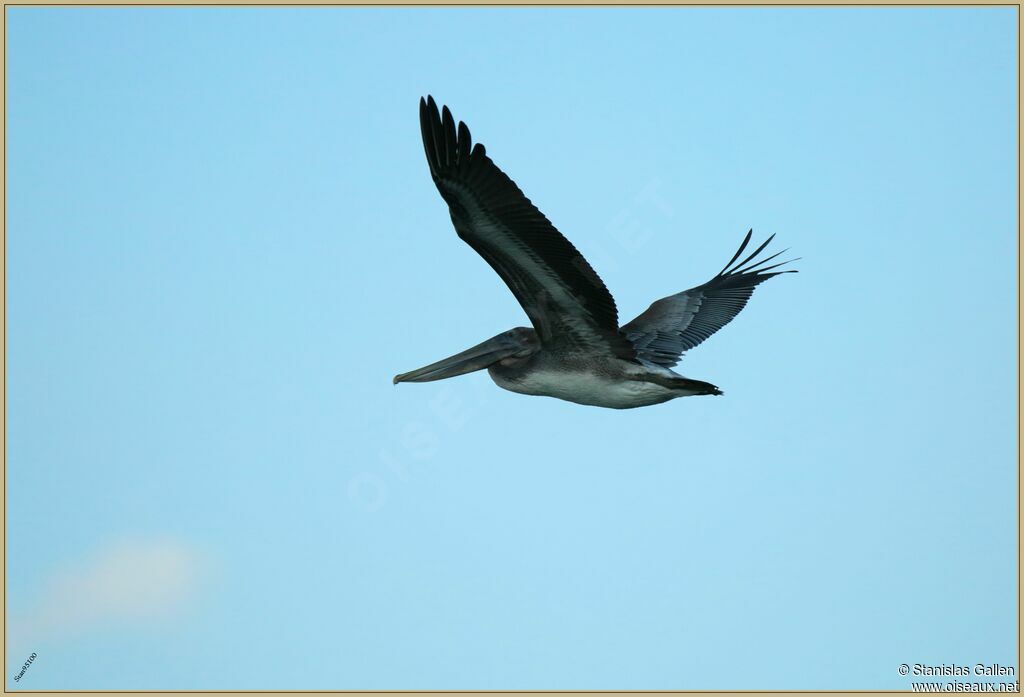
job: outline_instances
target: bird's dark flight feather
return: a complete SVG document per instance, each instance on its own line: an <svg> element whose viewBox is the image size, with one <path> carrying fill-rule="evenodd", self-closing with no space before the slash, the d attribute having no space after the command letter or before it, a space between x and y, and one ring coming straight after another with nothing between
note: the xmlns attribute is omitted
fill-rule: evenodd
<svg viewBox="0 0 1024 697"><path fill-rule="evenodd" d="M578 251L529 200L512 180L494 164L481 144L473 145L468 127L462 121L457 124L446 106L439 112L433 97L420 101L420 120L425 153L433 180L449 208L452 221L459 236L484 258L509 287L531 320L543 346L567 349L604 348L623 358L634 358L633 347L619 331L617 309L613 298L601 279Z"/></svg>
<svg viewBox="0 0 1024 697"><path fill-rule="evenodd" d="M639 359L669 368L676 365L684 352L697 346L732 320L745 306L757 285L774 276L796 270L772 271L788 262L763 266L783 252L777 253L746 266L770 243L774 236L770 237L742 261L735 263L749 244L752 234L752 229L746 235L741 246L719 274L706 283L683 292L656 301L643 313L622 327L622 331L634 346Z"/></svg>

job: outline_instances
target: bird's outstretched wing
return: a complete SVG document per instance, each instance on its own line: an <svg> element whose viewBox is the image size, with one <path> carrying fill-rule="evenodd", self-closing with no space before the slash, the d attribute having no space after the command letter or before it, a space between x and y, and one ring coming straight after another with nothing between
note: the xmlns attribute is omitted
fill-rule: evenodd
<svg viewBox="0 0 1024 697"><path fill-rule="evenodd" d="M509 287L529 317L542 344L549 348L610 351L624 358L633 358L632 345L619 333L617 310L613 297L597 274L577 250L530 201L510 178L494 164L481 144L473 145L468 127L460 121L457 126L447 106L440 112L433 98L420 99L420 118L424 147L432 178L448 207L457 234L483 257Z"/></svg>
<svg viewBox="0 0 1024 697"><path fill-rule="evenodd" d="M752 236L752 229L746 235L740 248L721 272L709 281L699 286L656 301L643 313L620 329L631 342L639 359L671 368L678 363L683 353L697 346L731 321L745 306L757 285L774 276L796 270L772 271L790 261L763 266L783 252L749 264L774 239L773 235L742 261L734 264L746 248Z"/></svg>

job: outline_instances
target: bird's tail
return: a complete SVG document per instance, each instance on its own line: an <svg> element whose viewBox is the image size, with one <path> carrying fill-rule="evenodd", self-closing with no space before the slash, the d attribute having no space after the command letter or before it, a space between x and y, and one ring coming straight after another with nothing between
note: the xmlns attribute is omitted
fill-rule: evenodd
<svg viewBox="0 0 1024 697"><path fill-rule="evenodd" d="M681 391L685 391L689 396L712 395L721 395L724 393L713 384L706 382L683 377L679 377L673 380L673 388Z"/></svg>

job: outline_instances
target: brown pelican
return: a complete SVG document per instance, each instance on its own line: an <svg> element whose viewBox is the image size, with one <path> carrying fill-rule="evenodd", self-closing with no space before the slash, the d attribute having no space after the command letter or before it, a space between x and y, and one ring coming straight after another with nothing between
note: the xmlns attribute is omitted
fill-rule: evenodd
<svg viewBox="0 0 1024 697"><path fill-rule="evenodd" d="M701 286L658 300L632 321L620 327L614 298L586 260L492 161L481 144L473 145L468 127L460 121L457 126L447 105L439 112L434 99L420 100L420 120L423 142L431 176L447 205L457 234L485 259L511 290L531 321L532 328L516 327L446 359L394 377L393 382L427 382L455 376L486 368L496 385L513 392L554 397L576 403L622 409L658 404L682 396L723 394L715 385L681 376L672 370L685 351L694 348L732 320L744 308L756 285L787 271L772 271L792 260L765 266L782 252L755 261L774 236L737 263L752 238L749 230L737 252L722 271Z"/></svg>

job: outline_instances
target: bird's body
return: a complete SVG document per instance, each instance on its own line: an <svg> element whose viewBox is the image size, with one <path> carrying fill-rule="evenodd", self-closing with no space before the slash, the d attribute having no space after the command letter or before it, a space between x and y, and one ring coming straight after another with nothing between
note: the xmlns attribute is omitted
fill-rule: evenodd
<svg viewBox="0 0 1024 697"><path fill-rule="evenodd" d="M580 404L620 409L654 405L679 397L700 394L715 394L719 392L713 385L685 378L662 366L624 360L612 355L599 355L538 351L525 358L497 362L488 367L488 374L498 386L510 391L530 395L548 396Z"/></svg>
<svg viewBox="0 0 1024 697"><path fill-rule="evenodd" d="M728 265L707 283L657 301L637 318L620 327L614 299L590 265L486 154L482 145L473 146L468 129L461 121L457 127L447 107L440 114L432 98L420 102L421 129L431 176L447 204L456 232L490 264L519 300L534 326L514 328L454 356L394 378L394 382L424 382L451 377L485 368L498 387L522 394L549 396L576 403L620 409L652 405L683 396L723 394L712 384L683 377L672 370L684 351L696 346L727 323L744 307L756 285L784 271L771 271L782 264L764 265L778 254L754 261L772 237L737 264L752 237L750 231Z"/></svg>

